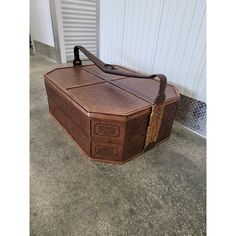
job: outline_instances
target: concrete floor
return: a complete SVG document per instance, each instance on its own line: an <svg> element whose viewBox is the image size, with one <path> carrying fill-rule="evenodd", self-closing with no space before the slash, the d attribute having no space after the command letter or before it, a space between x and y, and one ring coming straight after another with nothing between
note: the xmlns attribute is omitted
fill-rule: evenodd
<svg viewBox="0 0 236 236"><path fill-rule="evenodd" d="M206 140L175 124L170 139L154 149L123 165L115 165L93 162L85 158L80 150L67 134L49 114L43 78L43 74L58 65L37 54L31 54L30 77L31 150L30 173L30 236L41 235L45 236L50 235L54 236L66 235L70 236L99 235L125 235L129 236L160 235L192 235L197 236L206 234Z"/></svg>

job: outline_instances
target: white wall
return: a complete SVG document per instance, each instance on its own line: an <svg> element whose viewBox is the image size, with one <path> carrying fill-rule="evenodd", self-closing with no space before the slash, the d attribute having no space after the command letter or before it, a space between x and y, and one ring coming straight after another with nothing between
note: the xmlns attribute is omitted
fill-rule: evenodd
<svg viewBox="0 0 236 236"><path fill-rule="evenodd" d="M54 42L52 26L50 10L49 0L30 0L30 31L32 39L54 47Z"/></svg>
<svg viewBox="0 0 236 236"><path fill-rule="evenodd" d="M100 58L108 63L120 64L149 74L156 73L162 73L166 75L170 83L175 84L181 93L192 97L202 101L206 101L206 76L205 71L206 67L205 50L206 45L205 18L205 0L113 0L100 0Z"/></svg>

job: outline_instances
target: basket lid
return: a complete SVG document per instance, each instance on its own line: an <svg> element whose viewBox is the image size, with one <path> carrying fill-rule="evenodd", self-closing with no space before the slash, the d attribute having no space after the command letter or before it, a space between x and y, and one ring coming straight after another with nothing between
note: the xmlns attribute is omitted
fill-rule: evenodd
<svg viewBox="0 0 236 236"><path fill-rule="evenodd" d="M151 107L154 99L159 88L160 82L153 79L139 79L117 75L113 75L102 72L96 65L88 65L90 66L65 67L55 69L45 75L49 80L88 112L126 116ZM177 95L173 86L167 85L165 90L166 100L172 99L176 99ZM121 69L125 71L127 69L123 68Z"/></svg>

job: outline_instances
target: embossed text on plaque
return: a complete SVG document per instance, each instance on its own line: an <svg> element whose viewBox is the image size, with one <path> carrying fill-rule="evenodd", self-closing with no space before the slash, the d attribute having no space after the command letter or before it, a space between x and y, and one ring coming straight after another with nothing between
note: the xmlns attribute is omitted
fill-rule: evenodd
<svg viewBox="0 0 236 236"><path fill-rule="evenodd" d="M97 145L96 145L95 148L95 153L98 155L103 155L116 156L118 153L118 149L114 146Z"/></svg>
<svg viewBox="0 0 236 236"><path fill-rule="evenodd" d="M115 137L119 136L120 132L120 128L119 127L114 125L110 125L98 123L96 123L94 127L95 129L95 133L96 135L105 136Z"/></svg>

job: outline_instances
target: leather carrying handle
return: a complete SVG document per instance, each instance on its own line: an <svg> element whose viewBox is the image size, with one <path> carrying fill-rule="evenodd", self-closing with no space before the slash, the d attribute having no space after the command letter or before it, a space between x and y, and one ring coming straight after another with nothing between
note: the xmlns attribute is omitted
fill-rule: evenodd
<svg viewBox="0 0 236 236"><path fill-rule="evenodd" d="M165 99L165 90L167 82L167 79L165 75L161 74L154 74L149 76L141 75L137 73L133 72L127 72L121 71L114 66L115 65L106 64L87 50L83 47L78 45L74 47L74 56L73 65L75 66L79 65L82 66L82 63L79 54L79 50L81 50L94 64L100 68L103 72L111 74L124 76L131 77L149 79L153 79L157 77L159 78L160 82L160 86L158 94L154 101L154 104L159 105L163 103Z"/></svg>

